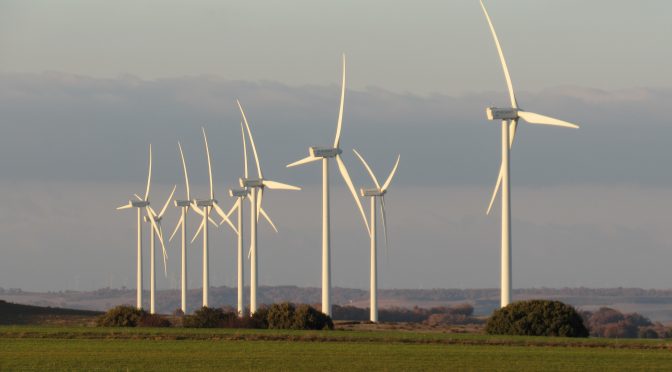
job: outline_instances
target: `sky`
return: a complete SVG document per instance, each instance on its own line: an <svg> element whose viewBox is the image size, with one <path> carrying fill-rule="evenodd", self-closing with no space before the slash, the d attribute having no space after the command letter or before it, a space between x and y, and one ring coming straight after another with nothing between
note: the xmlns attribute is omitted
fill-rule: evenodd
<svg viewBox="0 0 672 372"><path fill-rule="evenodd" d="M33 290L93 289L107 287L135 286L135 214L114 209L145 188L148 143L154 148L153 205L161 205L175 183L180 197L184 192L177 142L182 141L195 196L207 194L207 172L200 128L206 128L212 150L216 196L224 208L231 204L226 192L243 172L237 97L245 105L266 177L304 187L300 192L267 191L263 203L281 231L277 234L262 224L260 239L260 284L320 286L320 165L286 169L285 165L307 155L308 146L332 143L338 114L341 52L347 55L347 86L342 143L346 163L358 187L370 187L372 183L351 150L360 150L381 180L386 177L399 153L402 161L387 197L390 250L380 244L380 286L384 288L493 288L499 285L499 205L490 216L484 214L499 167L500 129L485 118L485 106L507 104L506 86L485 18L477 1L425 2L351 2L89 1L4 1L0 3L0 216L1 247L0 287ZM670 2L544 1L486 1L504 49L521 108L581 124L580 130L521 125L511 157L513 229L513 287L628 287L669 288L672 247L669 212L672 208L672 178L668 165L672 129L666 107L672 96ZM333 284L342 287L368 288L368 235L336 168L332 167ZM212 234L212 284L233 286L235 282L235 237L223 227ZM158 276L158 288L176 288L179 278L179 242L168 244L168 277ZM189 250L189 282L199 287L201 247L198 239ZM179 211L171 206L163 223L168 234L176 224Z"/></svg>

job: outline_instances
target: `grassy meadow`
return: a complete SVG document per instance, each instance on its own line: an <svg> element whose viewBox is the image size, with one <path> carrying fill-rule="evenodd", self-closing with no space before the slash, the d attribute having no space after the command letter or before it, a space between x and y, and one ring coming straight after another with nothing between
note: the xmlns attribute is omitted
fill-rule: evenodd
<svg viewBox="0 0 672 372"><path fill-rule="evenodd" d="M324 370L509 370L513 371L564 370L669 370L672 366L672 340L621 340L494 336L429 332L380 331L314 331L199 329L125 329L69 327L0 326L0 370L112 370L160 371L211 370Z"/></svg>

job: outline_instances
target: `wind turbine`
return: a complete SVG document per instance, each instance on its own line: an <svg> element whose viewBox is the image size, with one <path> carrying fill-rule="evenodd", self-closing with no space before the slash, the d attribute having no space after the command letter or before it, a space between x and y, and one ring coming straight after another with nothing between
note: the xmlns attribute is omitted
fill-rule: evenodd
<svg viewBox="0 0 672 372"><path fill-rule="evenodd" d="M180 153L185 181L185 185L186 199L182 200L175 200L175 206L181 208L181 216L173 232L169 238L170 242L180 228L181 230L181 309L184 315L187 313L186 295L187 289L187 257L186 253L187 241L186 229L187 223L187 217L189 209L192 203L190 191L188 175L184 155L180 142L178 140L178 146Z"/></svg>
<svg viewBox="0 0 672 372"><path fill-rule="evenodd" d="M153 230L150 236L150 313L155 315L155 283L156 279L155 270L155 235L158 236L162 248L164 269L164 275L167 275L167 267L166 263L167 257L163 236L163 232L161 222L168 206L175 192L176 186L174 186L173 190L163 206L163 207L157 215L150 205L146 207L152 212L152 215L145 216L145 221L151 223L152 219L158 227L158 231L156 234ZM141 199L136 194L136 198Z"/></svg>
<svg viewBox="0 0 672 372"><path fill-rule="evenodd" d="M370 197L370 221L368 226L370 227L370 322L378 322L377 282L377 252L376 211L376 198L380 199L380 207L386 246L388 248L388 241L386 217L385 202L385 195L390 184L396 172L400 159L400 155L398 155L396 162L388 177L382 187L368 164L362 156L354 149L352 150L361 161L374 183L376 188L368 189L360 189L361 197Z"/></svg>
<svg viewBox="0 0 672 372"><path fill-rule="evenodd" d="M341 174L356 202L369 233L370 231L365 213L354 186L347 170L340 155L342 152L340 145L345 93L346 66L345 55L342 55L342 82L340 104L335 138L332 147L321 147L313 146L309 148L309 156L286 166L291 167L322 160L322 212L322 312L327 315L331 316L331 276L330 253L330 222L329 173L329 158L335 158Z"/></svg>
<svg viewBox="0 0 672 372"><path fill-rule="evenodd" d="M244 310L244 275L243 252L243 235L244 231L243 222L243 202L250 192L247 188L243 187L238 189L229 189L229 195L237 200L227 214L230 217L233 212L237 211L237 223L235 232L237 236L237 309L239 316L243 316ZM242 121L240 122L243 149L244 169L244 176L246 180L249 176L248 175L247 151L246 147L245 134ZM222 220L219 225L225 222Z"/></svg>
<svg viewBox="0 0 672 372"><path fill-rule="evenodd" d="M487 210L488 215L501 185L502 194L501 198L502 202L501 237L501 308L510 304L512 283L511 260L510 186L509 171L509 153L514 140L519 118L530 124L547 125L572 128L580 128L576 124L523 110L519 108L514 92L513 86L504 55L492 22L482 0L479 0L488 23L497 49L504 74L511 102L511 108L503 108L487 107L486 112L488 120L502 120L502 133L501 144L502 160L499 174L491 200Z"/></svg>
<svg viewBox="0 0 672 372"><path fill-rule="evenodd" d="M192 241L193 242L202 231L203 237L203 292L202 301L204 307L208 306L209 300L209 234L208 221L217 226L219 225L210 218L211 211L213 207L217 214L235 230L235 228L227 216L218 204L214 194L212 172L211 160L207 138L204 127L202 128L209 174L209 184L210 190L209 199L201 199L197 200L191 204L193 210L204 218L203 219Z"/></svg>
<svg viewBox="0 0 672 372"><path fill-rule="evenodd" d="M257 170L257 178L249 178L246 167L245 178L240 178L240 186L248 190L250 197L250 255L251 265L250 274L251 278L250 283L250 313L255 313L257 309L258 262L257 249L257 224L260 215L263 215L277 233L277 229L268 215L262 207L263 194L264 188L283 190L302 190L298 187L270 180L264 179L258 155L249 124L241 104L237 99L237 103L241 113L253 152Z"/></svg>
<svg viewBox="0 0 672 372"><path fill-rule="evenodd" d="M128 204L116 208L117 210L121 210L133 208L137 208L137 271L136 294L136 307L141 310L142 306L142 289L143 285L142 270L142 209L144 208L149 218L150 223L154 232L161 234L154 218L155 214L151 208L149 200L152 169L152 148L150 143L149 148L149 159L148 176L145 195L143 199L136 194L135 197L140 200L129 200Z"/></svg>

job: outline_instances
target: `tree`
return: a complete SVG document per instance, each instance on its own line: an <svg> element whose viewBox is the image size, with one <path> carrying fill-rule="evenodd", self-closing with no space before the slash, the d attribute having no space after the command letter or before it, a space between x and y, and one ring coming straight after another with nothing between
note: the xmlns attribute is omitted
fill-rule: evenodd
<svg viewBox="0 0 672 372"><path fill-rule="evenodd" d="M540 300L519 301L495 311L486 323L486 332L490 334L525 335L540 336L583 337L587 337L589 333L577 311L571 306L558 301Z"/></svg>

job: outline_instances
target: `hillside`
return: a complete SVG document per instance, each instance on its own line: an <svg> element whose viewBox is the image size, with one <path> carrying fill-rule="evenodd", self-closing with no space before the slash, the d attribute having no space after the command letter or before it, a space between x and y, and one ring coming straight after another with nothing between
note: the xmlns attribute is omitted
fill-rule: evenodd
<svg viewBox="0 0 672 372"><path fill-rule="evenodd" d="M11 303L0 299L0 324L8 325L11 324L57 324L61 325L78 323L77 324L101 314L97 311L82 310L52 307L46 307Z"/></svg>

